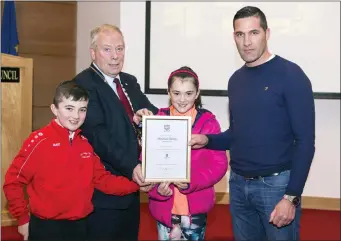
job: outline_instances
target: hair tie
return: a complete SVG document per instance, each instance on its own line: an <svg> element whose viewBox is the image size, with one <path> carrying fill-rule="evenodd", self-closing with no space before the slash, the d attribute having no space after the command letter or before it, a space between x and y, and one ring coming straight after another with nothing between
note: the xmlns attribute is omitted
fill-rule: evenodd
<svg viewBox="0 0 341 241"><path fill-rule="evenodd" d="M171 73L168 79L168 83L169 83L173 76L177 74L186 73L190 75L195 79L198 81L198 88L199 86L199 80L197 75L193 72L188 70L180 69L178 70L177 70Z"/></svg>

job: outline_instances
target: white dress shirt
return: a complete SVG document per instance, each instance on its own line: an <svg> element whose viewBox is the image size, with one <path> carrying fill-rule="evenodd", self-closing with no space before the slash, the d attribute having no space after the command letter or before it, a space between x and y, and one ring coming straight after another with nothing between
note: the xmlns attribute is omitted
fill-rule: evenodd
<svg viewBox="0 0 341 241"><path fill-rule="evenodd" d="M111 87L118 97L119 99L118 93L117 95L117 90L116 83L114 81L115 78L118 78L121 84L120 77L118 74L116 77L111 77L103 73L93 61L93 64L100 73L104 76L105 80L110 87Z"/></svg>

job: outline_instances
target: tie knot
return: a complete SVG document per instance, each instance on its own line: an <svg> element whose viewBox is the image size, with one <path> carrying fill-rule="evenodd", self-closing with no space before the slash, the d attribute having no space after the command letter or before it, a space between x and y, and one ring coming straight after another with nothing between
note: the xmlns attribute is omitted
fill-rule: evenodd
<svg viewBox="0 0 341 241"><path fill-rule="evenodd" d="M118 78L114 78L114 83L116 84L120 84L119 79Z"/></svg>

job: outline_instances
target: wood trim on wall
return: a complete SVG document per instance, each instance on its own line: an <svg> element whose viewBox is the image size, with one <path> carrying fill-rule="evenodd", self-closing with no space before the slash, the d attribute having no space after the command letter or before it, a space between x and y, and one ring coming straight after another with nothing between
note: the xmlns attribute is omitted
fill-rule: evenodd
<svg viewBox="0 0 341 241"><path fill-rule="evenodd" d="M34 63L33 76L33 102L31 106L33 110L32 130L36 130L48 124L54 116L49 109L52 101L56 86L62 81L72 79L76 72L76 55L77 23L77 1L62 2L58 1L53 2L49 1L15 1L16 10L17 26L19 41L19 56L33 59Z"/></svg>
<svg viewBox="0 0 341 241"><path fill-rule="evenodd" d="M315 197L307 196L303 196L302 199L302 208L310 209L325 210L340 211L340 198ZM229 204L229 193L225 193L220 192L216 193L216 204ZM141 193L140 203L148 203L148 197L146 193Z"/></svg>

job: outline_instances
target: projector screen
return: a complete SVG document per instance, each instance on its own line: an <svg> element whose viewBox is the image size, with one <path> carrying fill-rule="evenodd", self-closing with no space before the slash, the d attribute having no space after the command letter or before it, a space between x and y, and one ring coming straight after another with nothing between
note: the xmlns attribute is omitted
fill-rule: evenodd
<svg viewBox="0 0 341 241"><path fill-rule="evenodd" d="M199 76L202 94L212 96L226 95L228 80L233 73L244 64L236 48L233 37L233 18L236 12L241 8L248 5L259 7L266 15L270 32L270 38L268 42L270 52L283 57L298 64L311 80L315 98L340 98L340 2L334 2L259 2L241 3L235 2L147 2L146 17L146 94L166 94L165 81L171 72L182 66L190 66Z"/></svg>

